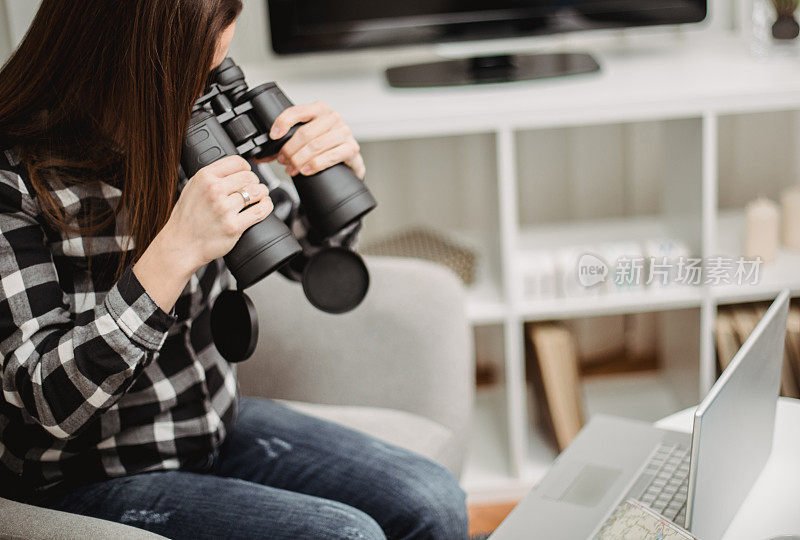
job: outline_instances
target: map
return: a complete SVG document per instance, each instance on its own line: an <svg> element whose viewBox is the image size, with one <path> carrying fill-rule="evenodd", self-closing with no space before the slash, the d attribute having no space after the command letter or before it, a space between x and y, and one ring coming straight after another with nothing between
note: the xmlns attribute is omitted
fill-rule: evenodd
<svg viewBox="0 0 800 540"><path fill-rule="evenodd" d="M627 500L619 506L612 516L606 521L599 533L595 536L595 540L697 540L691 534L657 514L648 508L633 500Z"/></svg>

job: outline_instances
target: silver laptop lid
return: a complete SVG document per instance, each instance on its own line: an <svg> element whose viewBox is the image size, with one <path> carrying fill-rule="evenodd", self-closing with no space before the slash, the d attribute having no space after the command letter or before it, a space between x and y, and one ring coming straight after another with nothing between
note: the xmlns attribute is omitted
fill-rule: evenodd
<svg viewBox="0 0 800 540"><path fill-rule="evenodd" d="M721 538L764 466L772 448L775 415L784 353L786 324L790 295L785 289L776 299L697 409L694 418L689 494L687 505L687 527L694 535L705 540L715 540Z"/></svg>

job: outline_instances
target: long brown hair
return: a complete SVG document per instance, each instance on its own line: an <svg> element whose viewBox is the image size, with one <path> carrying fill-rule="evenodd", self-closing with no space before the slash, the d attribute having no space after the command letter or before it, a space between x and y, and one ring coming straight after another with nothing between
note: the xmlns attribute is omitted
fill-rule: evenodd
<svg viewBox="0 0 800 540"><path fill-rule="evenodd" d="M26 36L0 72L0 148L18 147L44 216L60 230L73 229L90 236L110 223L124 210L135 246L121 257L118 273L139 257L168 219L176 198L180 152L192 104L203 91L214 57L219 35L236 19L242 8L241 0L43 0ZM117 207L76 224L69 221L53 192L52 180L64 183L115 182L123 193Z"/></svg>

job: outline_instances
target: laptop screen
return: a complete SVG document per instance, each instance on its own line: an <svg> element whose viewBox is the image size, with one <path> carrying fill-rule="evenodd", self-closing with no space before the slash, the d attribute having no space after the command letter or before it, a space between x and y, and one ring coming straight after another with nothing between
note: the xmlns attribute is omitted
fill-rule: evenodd
<svg viewBox="0 0 800 540"><path fill-rule="evenodd" d="M771 451L777 402L784 351L786 324L789 302L789 291L783 291L776 299L695 412L686 527L697 537L710 540L720 538L738 510L764 466Z"/></svg>

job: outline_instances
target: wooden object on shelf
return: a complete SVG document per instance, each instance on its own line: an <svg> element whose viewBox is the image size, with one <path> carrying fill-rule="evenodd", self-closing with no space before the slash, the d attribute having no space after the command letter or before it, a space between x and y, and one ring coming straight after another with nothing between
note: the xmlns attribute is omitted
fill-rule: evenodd
<svg viewBox="0 0 800 540"><path fill-rule="evenodd" d="M605 361L606 362L580 366L580 375L583 377L589 377L620 374L625 373L637 373L658 370L659 364L657 355L638 357L634 357L624 354L614 358L610 358Z"/></svg>
<svg viewBox="0 0 800 540"><path fill-rule="evenodd" d="M766 263L774 262L779 245L780 209L774 201L762 197L748 204L745 210L745 253L748 258L754 258L759 257Z"/></svg>
<svg viewBox="0 0 800 540"><path fill-rule="evenodd" d="M502 352L504 335L502 327L495 325L473 326L473 337L475 365L475 380L477 388L489 387L503 382L504 371L503 366L504 357Z"/></svg>
<svg viewBox="0 0 800 540"><path fill-rule="evenodd" d="M794 186L785 190L781 195L782 233L782 238L783 244L786 248L794 250L800 250L800 186Z"/></svg>
<svg viewBox="0 0 800 540"><path fill-rule="evenodd" d="M720 310L715 323L716 335L716 342L718 366L718 373L721 374L727 367L739 349L739 343L731 315L727 310Z"/></svg>
<svg viewBox="0 0 800 540"><path fill-rule="evenodd" d="M781 373L781 395L785 397L800 398L800 382L794 368L794 363L790 340L789 327L789 322L787 316L787 330L785 339L784 354L784 360Z"/></svg>
<svg viewBox="0 0 800 540"><path fill-rule="evenodd" d="M492 361L477 359L475 365L475 372L476 386L480 387L491 386L499 382L500 378L499 373L500 370L498 365Z"/></svg>
<svg viewBox="0 0 800 540"><path fill-rule="evenodd" d="M528 326L528 337L535 360L531 370L536 388L536 396L540 399L539 410L544 413L544 420L551 429L559 450L563 450L577 434L583 425L583 408L577 358L574 340L570 331L563 324L543 323Z"/></svg>
<svg viewBox="0 0 800 540"><path fill-rule="evenodd" d="M454 271L465 284L469 285L474 282L477 257L476 251L461 244L456 240L443 233L424 227L415 227L366 244L359 250L362 254L402 257L420 258L444 265Z"/></svg>

